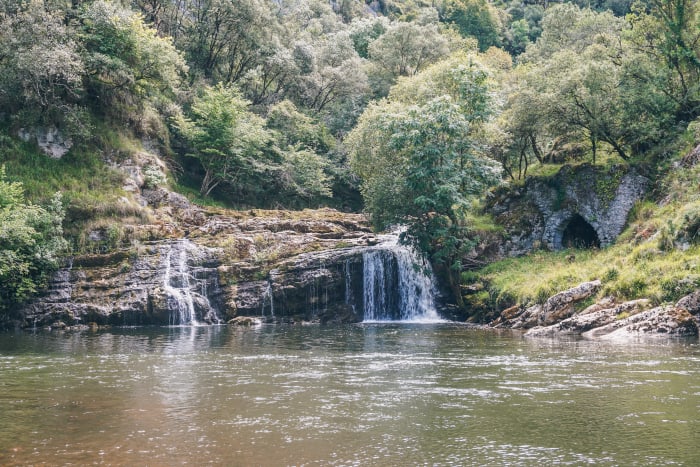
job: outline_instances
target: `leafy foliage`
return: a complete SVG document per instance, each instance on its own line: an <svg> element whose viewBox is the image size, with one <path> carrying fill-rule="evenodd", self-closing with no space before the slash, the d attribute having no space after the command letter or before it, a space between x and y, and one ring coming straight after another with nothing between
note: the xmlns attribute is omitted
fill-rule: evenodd
<svg viewBox="0 0 700 467"><path fill-rule="evenodd" d="M62 224L64 213L60 194L56 194L48 206L44 207L25 202L22 183L7 181L4 166L0 171L0 314L13 314L13 308L28 298L44 285L49 276L59 264L59 258L66 250L67 244L62 235Z"/></svg>
<svg viewBox="0 0 700 467"><path fill-rule="evenodd" d="M472 246L468 238L464 214L468 199L499 179L499 173L494 162L475 151L473 140L474 129L486 118L488 104L486 74L465 56L455 57L451 67L436 66L408 81L404 81L395 94L396 101L384 101L369 107L347 140L350 149L352 167L362 180L362 192L373 221L380 229L397 222L408 225L407 240L416 244L436 261L449 268L460 269L460 256ZM404 92L406 97L418 95L417 104L409 105L400 100Z"/></svg>
<svg viewBox="0 0 700 467"><path fill-rule="evenodd" d="M221 85L205 89L203 95L194 102L191 113L192 120L182 119L176 124L194 152L189 155L197 158L205 169L205 173L200 190L201 194L206 196L223 181L232 185L253 175L257 171L263 171L265 167L261 160L264 146L269 142L270 137L263 127L263 120L247 110L249 103L243 99L237 89Z"/></svg>

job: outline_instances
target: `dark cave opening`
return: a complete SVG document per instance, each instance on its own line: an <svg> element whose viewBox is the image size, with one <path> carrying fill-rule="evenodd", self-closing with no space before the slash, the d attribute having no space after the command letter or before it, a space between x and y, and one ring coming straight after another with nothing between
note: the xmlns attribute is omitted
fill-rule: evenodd
<svg viewBox="0 0 700 467"><path fill-rule="evenodd" d="M563 232L562 239L562 248L600 248L600 240L594 228L581 216L576 214L568 223Z"/></svg>

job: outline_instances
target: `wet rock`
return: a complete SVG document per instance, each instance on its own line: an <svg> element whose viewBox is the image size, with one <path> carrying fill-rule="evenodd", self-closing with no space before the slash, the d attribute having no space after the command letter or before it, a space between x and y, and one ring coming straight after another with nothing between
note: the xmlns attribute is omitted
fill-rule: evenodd
<svg viewBox="0 0 700 467"><path fill-rule="evenodd" d="M142 241L136 248L75 257L72 265L58 271L46 294L24 308L24 326L44 326L61 319L70 324L92 322L102 325L178 324L175 315L180 311L176 294L166 286L166 270L170 267L169 287L188 291L178 301L186 300L199 322L215 322L241 316L258 316L277 321L354 322L361 320L362 286L362 250L374 237L364 216L328 210L303 212L311 218L305 226L298 213L279 211L254 211L255 215L231 211L208 211L190 204L185 198L159 188L143 190L143 196L154 211L157 223L138 226L134 229L141 237L156 238L152 241ZM177 273L179 255L183 255L187 273ZM345 285L349 276L353 282L350 290ZM188 232L189 239L182 238Z"/></svg>
<svg viewBox="0 0 700 467"><path fill-rule="evenodd" d="M190 300L199 321L216 323L217 319L211 310L219 308L222 295L218 282L216 250L177 240L171 241L155 242L142 248L138 254L114 253L80 257L56 274L46 294L24 308L25 326L42 326L59 320L72 325L93 322L99 325L176 324L175 316L179 308L166 289L167 275L172 275L170 285L175 289L187 290L186 298ZM176 271L180 263L185 267L186 271Z"/></svg>
<svg viewBox="0 0 700 467"><path fill-rule="evenodd" d="M228 321L227 324L231 325L242 326L256 326L262 324L262 320L256 317L242 316L238 316Z"/></svg>

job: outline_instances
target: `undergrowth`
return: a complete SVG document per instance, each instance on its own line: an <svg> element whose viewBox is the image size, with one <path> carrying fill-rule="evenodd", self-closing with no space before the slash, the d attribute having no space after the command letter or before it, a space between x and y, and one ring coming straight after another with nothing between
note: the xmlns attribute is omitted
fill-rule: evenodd
<svg viewBox="0 0 700 467"><path fill-rule="evenodd" d="M86 227L97 223L109 229L110 224L119 224L124 218L134 218L139 219L145 215L142 207L135 203L122 188L124 181L124 175L106 163L105 158L117 159L125 157L137 147L136 143L127 137L106 129L95 135L94 142L74 147L60 159L53 159L42 153L34 143L26 143L0 132L0 164L5 166L8 179L22 183L28 200L35 203L44 204L57 192L62 192L66 214L64 225L64 232L71 242L75 250L80 251ZM108 144L110 148L108 155L98 147L103 143Z"/></svg>

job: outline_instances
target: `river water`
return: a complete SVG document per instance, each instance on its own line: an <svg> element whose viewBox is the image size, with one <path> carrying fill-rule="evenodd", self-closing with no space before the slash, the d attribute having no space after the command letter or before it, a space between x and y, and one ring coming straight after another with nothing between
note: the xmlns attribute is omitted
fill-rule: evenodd
<svg viewBox="0 0 700 467"><path fill-rule="evenodd" d="M247 329L218 326L116 329L81 333L0 333L0 465L186 465L482 465L700 465L700 348L697 341L609 344L579 340L535 340L447 323L415 325L402 323L341 326L265 326Z"/></svg>

